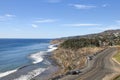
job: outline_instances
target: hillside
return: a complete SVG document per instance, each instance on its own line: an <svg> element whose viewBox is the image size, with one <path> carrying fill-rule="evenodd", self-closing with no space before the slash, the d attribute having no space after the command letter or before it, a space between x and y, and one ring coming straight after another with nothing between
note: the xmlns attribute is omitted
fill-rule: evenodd
<svg viewBox="0 0 120 80"><path fill-rule="evenodd" d="M116 29L118 30L109 30L99 33L91 34L78 36L74 36L61 38L55 39L50 43L54 44L57 43L61 43L65 41L66 40L70 39L74 39L87 38L92 39L97 38L101 38L110 37L108 38L116 37L120 36L120 29Z"/></svg>
<svg viewBox="0 0 120 80"><path fill-rule="evenodd" d="M53 57L59 65L61 67L61 71L60 69L59 74L61 74L66 73L66 72L71 70L83 68L85 66L86 62L88 56L95 55L106 48L110 46L120 45L120 30L107 30L109 31L105 31L101 33L96 34L92 34L81 36L70 37L64 38L53 40L52 44L53 43L60 43L60 46L59 44L58 49L53 52Z"/></svg>

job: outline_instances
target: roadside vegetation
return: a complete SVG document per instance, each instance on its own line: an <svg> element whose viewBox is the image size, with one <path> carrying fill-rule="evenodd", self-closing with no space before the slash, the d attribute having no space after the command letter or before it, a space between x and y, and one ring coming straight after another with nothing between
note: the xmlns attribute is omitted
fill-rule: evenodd
<svg viewBox="0 0 120 80"><path fill-rule="evenodd" d="M120 52L116 54L112 57L115 59L116 60L120 63Z"/></svg>
<svg viewBox="0 0 120 80"><path fill-rule="evenodd" d="M120 47L118 47L119 52L113 56L114 59L120 63ZM114 79L112 80L120 80L120 75L118 76Z"/></svg>
<svg viewBox="0 0 120 80"><path fill-rule="evenodd" d="M62 70L59 71L59 73L66 73L68 71L82 68L84 67L88 56L92 55L101 51L107 47L109 46L113 46L120 45L120 33L113 33L108 31L103 34L96 34L93 36L92 34L91 38L89 35L82 37L74 38L70 38L61 40L61 41L59 40L55 40L52 42L59 43L59 41L60 41L60 46L59 44L58 49L53 52L53 57L59 65L60 66ZM114 56L120 63L120 53Z"/></svg>
<svg viewBox="0 0 120 80"><path fill-rule="evenodd" d="M87 58L86 56L91 55L100 51L104 49L105 48L97 47L83 47L85 48L80 48L75 50L69 49L60 48L54 51L53 53L53 57L59 65L61 69L58 74L60 73L64 73L63 74L69 71L77 69L79 70L81 68L85 67L85 65Z"/></svg>
<svg viewBox="0 0 120 80"><path fill-rule="evenodd" d="M94 46L99 47L100 46L99 41L100 40L94 39L90 39L82 38L80 39L71 39L67 40L61 44L61 48L62 47L66 49L77 49L85 47L96 47Z"/></svg>
<svg viewBox="0 0 120 80"><path fill-rule="evenodd" d="M118 76L113 80L120 80L120 76Z"/></svg>
<svg viewBox="0 0 120 80"><path fill-rule="evenodd" d="M120 45L120 36L118 35L113 34L115 35L110 36L112 35L99 36L92 38L87 38L73 39L69 39L63 42L60 47L67 49L77 49L85 47L97 47L110 46Z"/></svg>

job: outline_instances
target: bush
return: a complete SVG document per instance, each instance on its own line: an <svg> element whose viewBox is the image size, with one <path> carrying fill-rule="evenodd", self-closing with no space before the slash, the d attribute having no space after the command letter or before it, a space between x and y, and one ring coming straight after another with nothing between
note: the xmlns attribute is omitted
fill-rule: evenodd
<svg viewBox="0 0 120 80"><path fill-rule="evenodd" d="M97 46L97 47L101 46L99 45L99 41L95 39L90 39L83 38L79 39L71 39L67 40L61 44L61 47L66 48L73 49L77 49L85 47Z"/></svg>

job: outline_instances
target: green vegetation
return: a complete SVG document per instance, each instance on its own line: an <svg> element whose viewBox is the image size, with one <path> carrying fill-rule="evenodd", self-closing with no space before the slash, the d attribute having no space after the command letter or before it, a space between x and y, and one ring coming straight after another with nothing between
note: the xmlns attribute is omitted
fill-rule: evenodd
<svg viewBox="0 0 120 80"><path fill-rule="evenodd" d="M120 76L118 76L113 80L120 80Z"/></svg>
<svg viewBox="0 0 120 80"><path fill-rule="evenodd" d="M94 34L82 36L65 38L60 39L52 41L54 42L52 43L60 43L59 47L58 49L54 51L53 57L59 65L61 67L61 71L58 73L64 73L71 70L83 68L86 62L86 56L96 53L97 53L103 50L107 47L109 46L113 46L120 45L120 31L119 34L116 30L116 32L112 31L108 31L98 34ZM120 63L120 53L116 55L115 54L115 58L119 60ZM120 78L116 78L116 80L120 80Z"/></svg>
<svg viewBox="0 0 120 80"><path fill-rule="evenodd" d="M116 59L120 64L120 52L115 55L114 56L113 58Z"/></svg>
<svg viewBox="0 0 120 80"><path fill-rule="evenodd" d="M116 54L112 57L120 63L120 52ZM118 76L113 80L120 80L120 75Z"/></svg>
<svg viewBox="0 0 120 80"><path fill-rule="evenodd" d="M73 39L69 39L65 41L61 44L61 47L67 49L77 49L85 47L98 47L109 46L120 45L120 36L118 35L115 34L111 35L107 35L101 36L99 35L95 37L89 38L85 38Z"/></svg>
<svg viewBox="0 0 120 80"><path fill-rule="evenodd" d="M71 39L67 40L61 44L61 47L71 49L77 49L85 47L90 47L95 46L99 47L100 45L99 44L99 40L95 39L88 39L83 38L79 39Z"/></svg>

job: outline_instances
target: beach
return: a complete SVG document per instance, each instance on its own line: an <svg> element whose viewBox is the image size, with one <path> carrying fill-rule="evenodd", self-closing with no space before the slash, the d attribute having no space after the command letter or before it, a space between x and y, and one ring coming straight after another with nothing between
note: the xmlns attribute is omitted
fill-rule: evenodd
<svg viewBox="0 0 120 80"><path fill-rule="evenodd" d="M52 60L51 55L53 53L50 53L56 49L58 48L54 45L50 45L48 40L46 44L46 41L44 44L44 42L33 45L33 44L29 46L26 47L28 48L23 49L24 47L17 47L20 49L25 51L27 49L31 52L33 53L29 54L26 55L28 56L26 56L29 61L29 63L25 64L15 68L2 72L0 72L0 80L29 80L33 79L46 80L46 76L48 78L52 76L51 72L52 73L53 73L57 71L58 69L57 65L54 64L54 60ZM34 49L35 51L32 52L32 51L30 50ZM25 61L23 60L21 59L21 61ZM20 62L15 62L18 63ZM19 58L19 55L18 56Z"/></svg>

